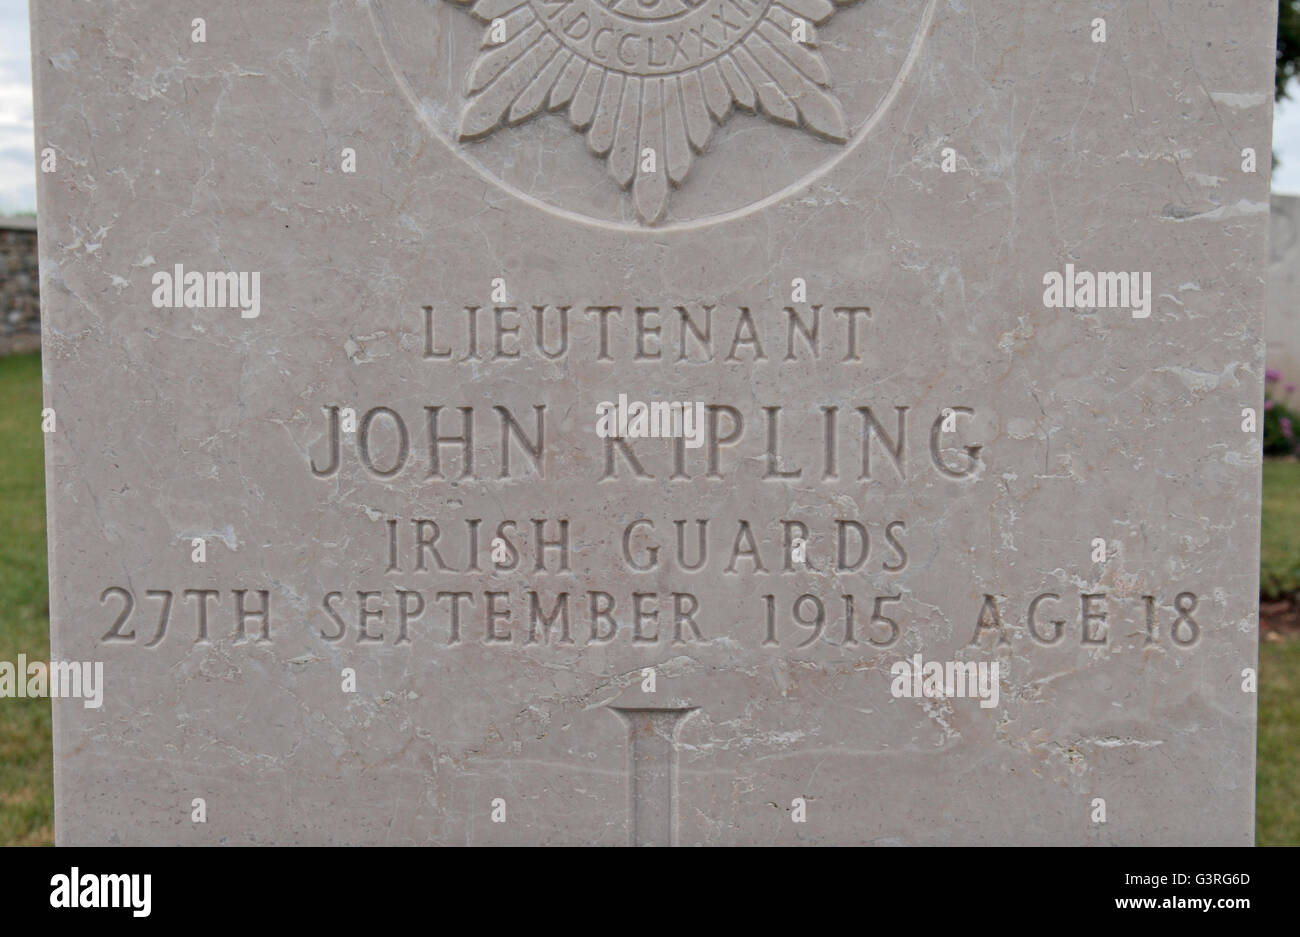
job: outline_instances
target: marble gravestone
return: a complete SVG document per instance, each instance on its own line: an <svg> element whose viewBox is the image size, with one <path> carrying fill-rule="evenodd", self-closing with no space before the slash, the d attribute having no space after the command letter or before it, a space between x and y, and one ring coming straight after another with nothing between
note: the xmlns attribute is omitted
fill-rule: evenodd
<svg viewBox="0 0 1300 937"><path fill-rule="evenodd" d="M60 844L1250 844L1253 834L1260 448L1274 20L1273 0L1081 4L1008 0L410 0L85 4L33 3L43 319L53 658L104 663L103 705L54 702L56 838Z"/></svg>

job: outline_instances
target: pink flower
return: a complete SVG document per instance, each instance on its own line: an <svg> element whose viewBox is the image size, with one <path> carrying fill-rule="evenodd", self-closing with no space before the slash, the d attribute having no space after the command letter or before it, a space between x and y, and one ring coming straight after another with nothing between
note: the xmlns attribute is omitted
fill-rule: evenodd
<svg viewBox="0 0 1300 937"><path fill-rule="evenodd" d="M1267 383L1275 383L1281 379L1281 374L1279 370L1271 368L1266 370L1265 375L1265 379Z"/></svg>
<svg viewBox="0 0 1300 937"><path fill-rule="evenodd" d="M1274 408L1277 402L1273 400L1269 399L1265 401L1265 406L1264 408L1266 412Z"/></svg>
<svg viewBox="0 0 1300 937"><path fill-rule="evenodd" d="M1294 384L1287 384L1285 387L1285 392L1289 395L1295 393L1297 386Z"/></svg>
<svg viewBox="0 0 1300 937"><path fill-rule="evenodd" d="M1280 421L1281 428L1284 435L1288 440L1292 440L1294 436L1292 421L1286 417L1282 417Z"/></svg>

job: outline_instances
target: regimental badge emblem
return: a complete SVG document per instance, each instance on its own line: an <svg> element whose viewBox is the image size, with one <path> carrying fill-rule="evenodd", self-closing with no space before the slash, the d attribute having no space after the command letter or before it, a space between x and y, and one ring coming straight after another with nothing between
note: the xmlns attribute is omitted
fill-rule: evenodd
<svg viewBox="0 0 1300 937"><path fill-rule="evenodd" d="M672 189L684 184L695 158L703 158L712 133L738 108L840 145L849 137L845 117L832 88L832 77L817 47L816 26L828 23L837 8L855 0L451 0L487 24L483 45L466 79L458 137L466 145L547 112L563 112L619 186L629 190L639 221L650 226L664 218Z"/></svg>

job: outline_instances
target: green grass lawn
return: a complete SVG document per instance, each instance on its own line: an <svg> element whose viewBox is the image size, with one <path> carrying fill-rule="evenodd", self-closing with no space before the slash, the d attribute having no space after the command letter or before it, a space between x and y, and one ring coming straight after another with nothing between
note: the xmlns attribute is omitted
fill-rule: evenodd
<svg viewBox="0 0 1300 937"><path fill-rule="evenodd" d="M1300 636L1281 642L1263 642L1260 649L1260 695L1259 704L1256 823L1257 845L1300 845ZM1294 496L1300 500L1300 489Z"/></svg>
<svg viewBox="0 0 1300 937"><path fill-rule="evenodd" d="M15 661L19 652L31 659L48 660L48 601L42 447L40 363L36 354L0 358L0 660ZM1300 637L1280 642L1264 642L1260 649L1260 674L1257 800L1257 840L1260 845L1300 845ZM53 829L52 758L49 699L0 699L0 844L49 844ZM1271 462L1265 464L1262 578L1276 590L1300 590L1300 464Z"/></svg>
<svg viewBox="0 0 1300 937"><path fill-rule="evenodd" d="M1265 463L1263 479L1263 517L1261 551L1261 593L1271 597L1300 593L1300 462L1270 462Z"/></svg>
<svg viewBox="0 0 1300 937"><path fill-rule="evenodd" d="M1257 843L1261 845L1300 845L1300 638L1294 637L1281 643L1261 643L1257 792ZM1300 593L1300 463L1265 462L1263 476L1263 516L1261 550L1261 592L1271 597Z"/></svg>
<svg viewBox="0 0 1300 937"><path fill-rule="evenodd" d="M39 355L21 355L0 358L0 660L15 662L20 652L30 660L48 660L48 602L43 459L41 370ZM0 699L0 844L50 844L53 839L52 747L49 699Z"/></svg>

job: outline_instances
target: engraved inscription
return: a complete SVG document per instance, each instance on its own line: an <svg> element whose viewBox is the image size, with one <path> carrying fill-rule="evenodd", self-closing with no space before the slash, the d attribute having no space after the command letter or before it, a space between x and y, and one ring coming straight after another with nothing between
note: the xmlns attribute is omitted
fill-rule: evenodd
<svg viewBox="0 0 1300 937"><path fill-rule="evenodd" d="M722 308L716 303L665 304L657 303L592 303L505 305L485 309L469 303L461 309L436 309L431 305L423 305L424 359L437 362L514 361L529 357L553 361L576 357L594 361L675 362L747 361L755 364L777 362L802 366L811 361L826 360L840 364L861 363L873 314L869 305L820 304L790 305L778 310L746 305ZM576 341L570 346L571 330Z"/></svg>
<svg viewBox="0 0 1300 937"><path fill-rule="evenodd" d="M673 74L703 65L725 55L745 38L772 8L771 0L705 0L689 6L679 0L656 0L646 9L639 0L616 0L610 4L599 0L527 0L529 6L551 36L586 62L595 62L610 70L631 75Z"/></svg>

